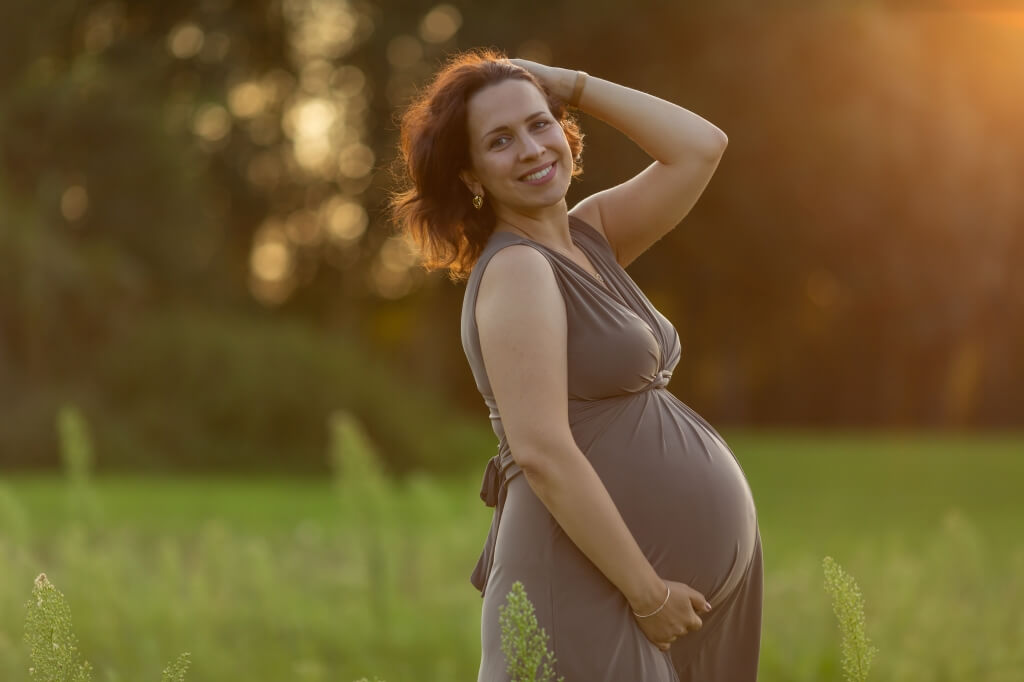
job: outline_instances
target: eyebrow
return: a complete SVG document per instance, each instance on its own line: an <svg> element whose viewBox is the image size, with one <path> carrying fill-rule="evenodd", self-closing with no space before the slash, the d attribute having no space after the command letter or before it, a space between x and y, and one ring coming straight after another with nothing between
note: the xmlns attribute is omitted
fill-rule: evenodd
<svg viewBox="0 0 1024 682"><path fill-rule="evenodd" d="M485 139L492 134L508 128L508 125L502 125L495 128L484 134L481 138L481 140ZM549 112L543 111L538 111L524 118L524 122L528 122L534 119Z"/></svg>

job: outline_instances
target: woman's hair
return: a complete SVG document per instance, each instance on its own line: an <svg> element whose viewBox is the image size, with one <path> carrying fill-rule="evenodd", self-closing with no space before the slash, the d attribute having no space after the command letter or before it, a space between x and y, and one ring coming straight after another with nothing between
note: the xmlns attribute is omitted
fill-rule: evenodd
<svg viewBox="0 0 1024 682"><path fill-rule="evenodd" d="M423 265L428 271L447 267L451 281L465 280L495 227L496 219L490 201L478 210L471 206L472 195L459 176L459 171L471 169L467 123L467 101L479 90L510 78L532 82L544 95L552 114L564 130L574 161L573 177L583 171L578 162L582 149L583 134L563 101L545 89L531 73L508 60L503 54L491 49L479 49L452 55L430 84L419 93L401 116L400 169L406 188L392 195L389 201L390 214L400 230L407 232L420 249Z"/></svg>

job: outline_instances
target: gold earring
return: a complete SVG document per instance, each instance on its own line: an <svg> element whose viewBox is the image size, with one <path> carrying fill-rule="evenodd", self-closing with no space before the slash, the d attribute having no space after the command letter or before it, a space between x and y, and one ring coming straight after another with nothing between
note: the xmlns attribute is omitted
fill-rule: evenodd
<svg viewBox="0 0 1024 682"><path fill-rule="evenodd" d="M483 202L483 198L480 194L475 194L472 201L474 208L478 210L482 208Z"/></svg>

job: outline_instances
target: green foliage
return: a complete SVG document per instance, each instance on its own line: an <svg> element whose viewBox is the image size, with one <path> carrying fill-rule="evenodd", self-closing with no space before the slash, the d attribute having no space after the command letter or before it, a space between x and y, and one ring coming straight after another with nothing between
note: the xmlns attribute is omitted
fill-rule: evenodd
<svg viewBox="0 0 1024 682"><path fill-rule="evenodd" d="M355 415L378 448L379 459L397 476L418 470L436 472L478 471L480 452L492 447L493 435L485 423L451 409L428 390L411 385L397 369L344 335L327 335L302 322L170 307L143 314L112 334L103 347L86 361L88 371L59 385L17 385L9 393L20 397L5 404L8 395L0 391L0 408L7 418L0 420L0 469L59 467L62 456L52 431L55 417L65 405L74 404L87 420L94 436L97 470L276 471L329 473L325 456L331 435L325 426L335 410L342 409Z"/></svg>
<svg viewBox="0 0 1024 682"><path fill-rule="evenodd" d="M548 635L543 628L538 628L534 607L520 581L515 581L507 596L505 604L499 606L499 622L501 629L501 649L507 660L507 670L511 676L513 682L532 682L537 679L538 671L542 682L549 682L554 679L553 665L556 661L553 652L547 648ZM563 682L564 677L558 677L558 682Z"/></svg>
<svg viewBox="0 0 1024 682"><path fill-rule="evenodd" d="M70 608L64 596L48 579L44 572L36 578L31 598L26 604L25 639L29 647L32 666L29 670L31 676L44 682L90 682L92 678L92 665L87 661L79 661L77 639L72 627ZM162 682L184 682L190 661L190 653L184 652L163 670Z"/></svg>
<svg viewBox="0 0 1024 682"><path fill-rule="evenodd" d="M876 648L871 645L865 630L864 605L860 591L852 576L846 573L832 557L826 556L823 561L826 590L832 598L834 612L838 622L841 635L842 666L848 682L864 682L867 678L871 663L877 652Z"/></svg>
<svg viewBox="0 0 1024 682"><path fill-rule="evenodd" d="M189 679L204 682L224 680L318 682L378 677L433 682L474 679L479 664L480 598L467 582L491 518L477 496L479 471L457 478L421 478L394 483L389 512L374 525L387 570L374 576L362 543L364 517L339 513L339 490L329 477L152 477L97 474L92 483L106 513L98 529L68 523L63 476L1 475L11 500L32 523L25 539L0 532L0 681L29 682L30 660L21 639L26 593L42 566L73 601L75 630L99 680L158 678L161 669L181 651L192 651ZM888 444L883 436L784 438L771 431L758 440L752 432L738 451L758 501L759 521L766 547L763 636L758 680L765 682L816 682L844 680L836 619L823 584L822 555L841 556L864 595L885 594L867 610L871 638L886 654L873 659L869 680L942 680L946 682L1017 682L1024 667L1024 611L1005 607L1024 594L1024 544L1018 536L1019 482L1024 476L1021 442L914 435ZM369 588L375 579L389 601L388 629L374 627L377 598ZM361 507L360 493L352 493L348 509ZM862 495L866 482L873 482L871 497ZM818 509L812 520L800 510Z"/></svg>
<svg viewBox="0 0 1024 682"><path fill-rule="evenodd" d="M90 682L92 667L87 661L80 661L76 637L72 629L70 608L63 594L50 583L45 574L41 574L36 578L32 593L32 599L26 602L25 639L29 647L32 666L29 670L32 677L45 682Z"/></svg>
<svg viewBox="0 0 1024 682"><path fill-rule="evenodd" d="M190 652L183 652L179 657L165 668L162 675L162 682L184 682L186 674L190 664Z"/></svg>

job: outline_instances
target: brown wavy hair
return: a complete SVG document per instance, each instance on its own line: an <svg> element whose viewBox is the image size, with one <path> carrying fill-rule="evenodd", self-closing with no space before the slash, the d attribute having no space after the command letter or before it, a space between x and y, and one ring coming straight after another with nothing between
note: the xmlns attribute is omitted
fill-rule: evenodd
<svg viewBox="0 0 1024 682"><path fill-rule="evenodd" d="M459 177L459 172L471 167L467 126L467 101L479 90L507 79L519 79L531 82L544 94L551 112L564 131L574 160L572 176L577 177L582 171L579 161L583 145L583 135L574 117L570 115L565 102L549 91L528 71L514 64L504 54L492 49L478 49L457 53L450 57L433 79L413 100L400 118L400 155L397 173L406 188L391 195L389 202L390 215L400 231L406 232L420 249L423 267L428 271L447 267L450 280L455 282L466 279L495 227L496 218L489 201L479 210L471 207L472 194Z"/></svg>

